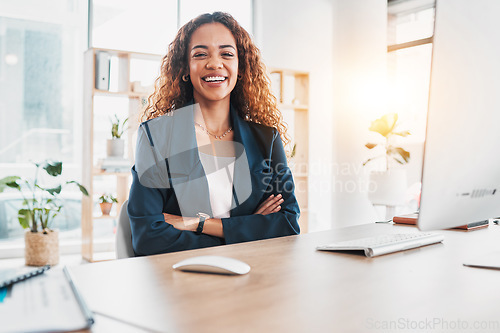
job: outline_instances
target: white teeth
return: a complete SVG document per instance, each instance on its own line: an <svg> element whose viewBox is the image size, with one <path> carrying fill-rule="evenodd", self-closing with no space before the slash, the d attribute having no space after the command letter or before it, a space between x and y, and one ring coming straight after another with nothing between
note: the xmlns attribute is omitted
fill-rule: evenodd
<svg viewBox="0 0 500 333"><path fill-rule="evenodd" d="M210 77L207 77L203 78L204 81L209 82L220 81L224 81L225 79L225 77L219 76L214 76Z"/></svg>

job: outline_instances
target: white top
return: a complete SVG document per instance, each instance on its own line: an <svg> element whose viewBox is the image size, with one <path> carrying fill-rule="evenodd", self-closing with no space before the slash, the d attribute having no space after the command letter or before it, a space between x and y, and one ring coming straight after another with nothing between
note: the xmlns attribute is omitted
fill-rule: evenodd
<svg viewBox="0 0 500 333"><path fill-rule="evenodd" d="M223 157L210 155L200 152L198 153L208 181L210 201L212 212L212 217L217 218L223 218L230 217L229 213L231 209L232 198L233 180L235 157Z"/></svg>

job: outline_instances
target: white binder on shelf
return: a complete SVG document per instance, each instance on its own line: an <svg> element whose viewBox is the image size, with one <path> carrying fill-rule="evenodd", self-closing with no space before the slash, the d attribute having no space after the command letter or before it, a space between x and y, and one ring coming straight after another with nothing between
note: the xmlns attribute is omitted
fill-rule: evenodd
<svg viewBox="0 0 500 333"><path fill-rule="evenodd" d="M110 54L107 52L101 51L96 53L96 61L95 78L96 80L95 85L96 89L103 90L109 90L110 74Z"/></svg>

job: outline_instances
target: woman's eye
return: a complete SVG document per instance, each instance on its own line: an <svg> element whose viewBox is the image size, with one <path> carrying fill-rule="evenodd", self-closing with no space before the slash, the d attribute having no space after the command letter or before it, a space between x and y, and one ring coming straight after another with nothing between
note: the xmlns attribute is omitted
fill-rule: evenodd
<svg viewBox="0 0 500 333"><path fill-rule="evenodd" d="M193 57L194 58L196 58L206 56L206 54L204 53L196 53L198 54L194 54Z"/></svg>
<svg viewBox="0 0 500 333"><path fill-rule="evenodd" d="M227 57L231 57L235 56L231 53L227 52L228 53L223 53L222 56Z"/></svg>

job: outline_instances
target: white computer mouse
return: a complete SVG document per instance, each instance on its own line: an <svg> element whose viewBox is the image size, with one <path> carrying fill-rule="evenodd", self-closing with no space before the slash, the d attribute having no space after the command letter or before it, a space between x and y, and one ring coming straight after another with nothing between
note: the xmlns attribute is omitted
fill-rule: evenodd
<svg viewBox="0 0 500 333"><path fill-rule="evenodd" d="M220 256L198 256L183 260L173 265L173 269L192 272L213 273L221 274L240 275L247 274L251 269L249 265L239 260L232 258Z"/></svg>

